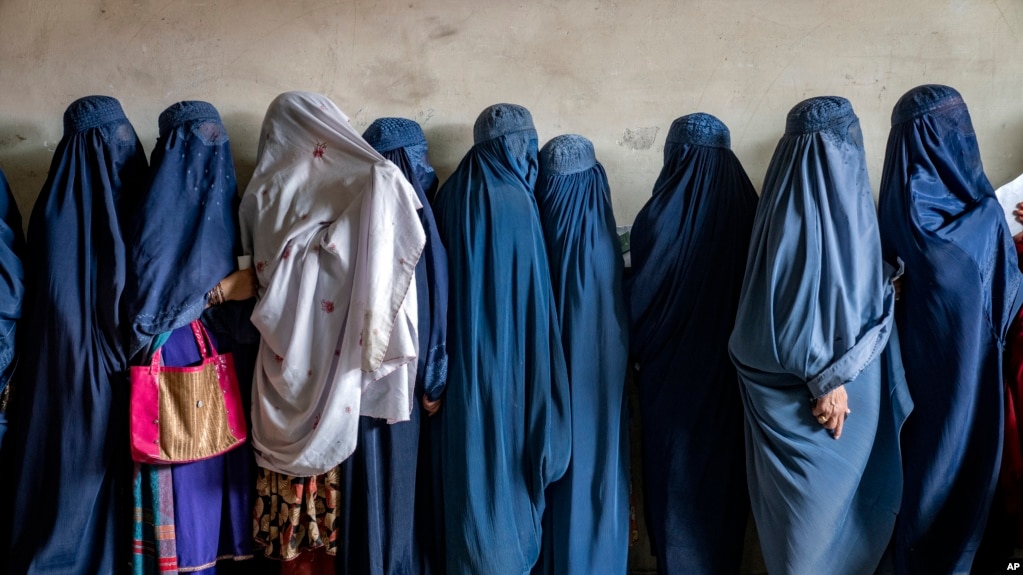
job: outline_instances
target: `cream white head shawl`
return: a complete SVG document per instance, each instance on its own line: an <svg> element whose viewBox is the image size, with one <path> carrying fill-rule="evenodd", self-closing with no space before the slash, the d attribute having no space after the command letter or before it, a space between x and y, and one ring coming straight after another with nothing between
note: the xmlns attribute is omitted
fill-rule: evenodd
<svg viewBox="0 0 1023 575"><path fill-rule="evenodd" d="M251 319L262 335L253 385L252 440L259 466L288 475L307 476L323 473L348 457L355 450L359 415L398 421L409 419L418 349L414 269L426 241L416 210L422 206L398 168L374 151L349 124L347 116L327 97L305 92L287 92L274 99L264 118L255 173L243 196L240 211L243 248L252 255L259 282L260 298Z"/></svg>

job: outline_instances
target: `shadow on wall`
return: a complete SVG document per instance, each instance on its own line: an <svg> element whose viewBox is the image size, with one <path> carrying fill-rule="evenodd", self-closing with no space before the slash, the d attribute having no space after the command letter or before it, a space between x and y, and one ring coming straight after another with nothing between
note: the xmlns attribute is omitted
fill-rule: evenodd
<svg viewBox="0 0 1023 575"><path fill-rule="evenodd" d="M11 124L0 127L0 156L4 157L0 165L10 185L22 216L23 226L27 229L29 217L36 198L45 182L52 156L58 141L48 142L46 126L27 124Z"/></svg>
<svg viewBox="0 0 1023 575"><path fill-rule="evenodd" d="M428 155L442 185L458 165L473 144L472 130L474 126L470 123L426 123L423 127L429 146Z"/></svg>
<svg viewBox="0 0 1023 575"><path fill-rule="evenodd" d="M243 194L251 178L254 171L263 117L255 113L241 112L235 112L225 113L221 110L221 117L230 138L231 148L235 166L239 198Z"/></svg>

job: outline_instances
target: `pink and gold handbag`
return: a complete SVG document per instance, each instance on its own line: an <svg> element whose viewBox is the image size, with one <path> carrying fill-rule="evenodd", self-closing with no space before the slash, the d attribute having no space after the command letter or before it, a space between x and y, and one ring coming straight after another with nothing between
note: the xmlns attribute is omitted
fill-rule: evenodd
<svg viewBox="0 0 1023 575"><path fill-rule="evenodd" d="M247 428L233 358L230 353L218 354L201 321L192 321L191 327L202 358L202 364L189 367L166 367L161 365L161 352L157 349L149 366L131 366L130 426L132 458L137 462L155 464L182 463L206 459L233 449L247 440Z"/></svg>

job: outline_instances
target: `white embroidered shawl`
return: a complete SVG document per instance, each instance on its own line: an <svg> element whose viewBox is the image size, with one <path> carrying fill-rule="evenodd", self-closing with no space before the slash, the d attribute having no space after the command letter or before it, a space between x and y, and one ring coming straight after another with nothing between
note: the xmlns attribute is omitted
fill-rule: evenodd
<svg viewBox="0 0 1023 575"><path fill-rule="evenodd" d="M305 92L287 92L274 99L264 118L255 173L243 196L240 213L243 246L256 265L260 297L251 319L262 335L253 385L251 438L259 466L288 475L309 476L324 473L348 457L356 447L359 415L398 421L410 418L418 348L414 269L426 240L416 212L422 205L398 168L374 151L349 124L347 116L327 97Z"/></svg>

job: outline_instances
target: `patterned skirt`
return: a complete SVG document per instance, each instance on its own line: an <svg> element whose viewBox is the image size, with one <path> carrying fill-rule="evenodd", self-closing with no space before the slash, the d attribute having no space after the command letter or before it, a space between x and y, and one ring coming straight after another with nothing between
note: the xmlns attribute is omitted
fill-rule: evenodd
<svg viewBox="0 0 1023 575"><path fill-rule="evenodd" d="M264 547L263 552L266 557L286 561L293 560L304 552L323 548L328 555L336 555L341 497L339 489L340 477L339 468L335 467L324 474L311 477L293 477L261 468L257 469L256 494L253 531L256 544Z"/></svg>

